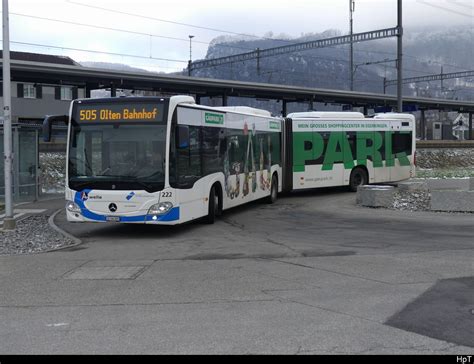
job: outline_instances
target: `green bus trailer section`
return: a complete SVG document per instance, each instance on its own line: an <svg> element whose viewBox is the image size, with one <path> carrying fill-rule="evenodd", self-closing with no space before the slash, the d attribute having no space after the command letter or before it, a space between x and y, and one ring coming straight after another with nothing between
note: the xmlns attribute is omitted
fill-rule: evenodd
<svg viewBox="0 0 474 364"><path fill-rule="evenodd" d="M347 185L351 184L351 175L356 169L366 175L367 180L360 182L371 183L394 182L414 177L414 167L415 145L414 133L415 121L413 116L405 114L382 114L376 115L372 118L366 118L360 113L307 112L290 114L285 121L285 140L289 144L286 150L285 190Z"/></svg>

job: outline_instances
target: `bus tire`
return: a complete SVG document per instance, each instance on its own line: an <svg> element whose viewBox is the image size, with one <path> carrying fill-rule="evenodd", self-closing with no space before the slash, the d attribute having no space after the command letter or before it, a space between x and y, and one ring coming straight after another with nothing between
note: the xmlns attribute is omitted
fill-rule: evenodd
<svg viewBox="0 0 474 364"><path fill-rule="evenodd" d="M273 174L270 189L270 194L267 198L267 202L268 204L272 204L276 202L278 194L278 179L276 174L277 173Z"/></svg>
<svg viewBox="0 0 474 364"><path fill-rule="evenodd" d="M219 213L219 194L216 189L216 186L213 186L210 191L209 198L208 210L208 214L205 219L206 224L214 224L216 217Z"/></svg>
<svg viewBox="0 0 474 364"><path fill-rule="evenodd" d="M349 186L349 190L352 192L356 192L358 187L364 185L368 184L368 175L367 171L363 168L359 167L357 167L352 170L350 177Z"/></svg>

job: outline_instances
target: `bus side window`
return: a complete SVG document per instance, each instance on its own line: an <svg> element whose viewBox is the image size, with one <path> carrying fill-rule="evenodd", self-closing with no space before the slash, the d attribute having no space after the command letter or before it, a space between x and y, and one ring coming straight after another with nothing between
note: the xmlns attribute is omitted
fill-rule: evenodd
<svg viewBox="0 0 474 364"><path fill-rule="evenodd" d="M225 153L226 148L225 143L225 139L221 138L221 135L224 136L223 129L212 127L203 127L201 131L202 131L202 161L203 163L202 168L203 176L208 175L222 170L221 163L222 158Z"/></svg>
<svg viewBox="0 0 474 364"><path fill-rule="evenodd" d="M404 152L407 155L411 155L412 149L412 136L411 132L405 132L401 131L403 132L396 132L392 134L392 143L393 153L395 154Z"/></svg>
<svg viewBox="0 0 474 364"><path fill-rule="evenodd" d="M185 149L189 147L189 126L185 125L178 125L177 130L177 148L180 149Z"/></svg>
<svg viewBox="0 0 474 364"><path fill-rule="evenodd" d="M202 177L202 173L201 144L202 146L201 139L201 127L190 126L189 133L189 152L190 150L189 159L190 157L189 164L189 175L196 180Z"/></svg>
<svg viewBox="0 0 474 364"><path fill-rule="evenodd" d="M177 131L177 175L179 188L191 188L196 180L197 180L202 176L201 155L201 132L200 127L192 126L178 126Z"/></svg>
<svg viewBox="0 0 474 364"><path fill-rule="evenodd" d="M244 145L246 146L247 140L244 136L242 131L238 130L227 129L227 144L228 154L229 170L230 174L237 174L241 173L244 163ZM246 154L246 148L245 151Z"/></svg>

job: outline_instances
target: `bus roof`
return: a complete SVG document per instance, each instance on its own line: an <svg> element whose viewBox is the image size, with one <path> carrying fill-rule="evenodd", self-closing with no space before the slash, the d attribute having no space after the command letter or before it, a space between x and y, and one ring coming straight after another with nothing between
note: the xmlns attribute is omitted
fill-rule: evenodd
<svg viewBox="0 0 474 364"><path fill-rule="evenodd" d="M289 118L329 118L336 119L334 118L341 119L364 119L364 115L359 112L324 112L310 111L308 112L299 112L291 113L286 116Z"/></svg>
<svg viewBox="0 0 474 364"><path fill-rule="evenodd" d="M377 113L379 114L375 114L373 118L376 119L401 119L415 121L415 117L411 114L397 113Z"/></svg>
<svg viewBox="0 0 474 364"><path fill-rule="evenodd" d="M241 113L260 116L271 117L271 113L269 111L245 106L228 106L226 107L216 107L216 110L220 110L224 111Z"/></svg>

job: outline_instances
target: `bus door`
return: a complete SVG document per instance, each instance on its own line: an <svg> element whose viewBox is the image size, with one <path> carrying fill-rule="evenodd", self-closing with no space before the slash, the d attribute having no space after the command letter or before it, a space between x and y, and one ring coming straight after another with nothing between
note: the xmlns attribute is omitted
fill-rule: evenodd
<svg viewBox="0 0 474 364"><path fill-rule="evenodd" d="M305 120L290 119L292 124L291 129L291 135L292 143L291 141L292 150L289 154L292 158L292 185L293 189L298 189L307 188L305 180L306 180L307 168L306 161L313 160L313 155L312 148L313 150L312 130L310 126L310 122Z"/></svg>
<svg viewBox="0 0 474 364"><path fill-rule="evenodd" d="M178 121L176 141L176 177L177 179L176 184L178 188L180 208L180 218L185 221L202 216L205 212L207 205L202 202L207 196L203 184L199 182L202 177L201 134L201 111L184 108L178 108Z"/></svg>
<svg viewBox="0 0 474 364"><path fill-rule="evenodd" d="M320 144L322 139L324 147L322 151L322 166L320 174L317 176L318 180L318 187L339 186L344 184L346 169L352 167L352 157L350 144L345 131L342 126L342 124L337 122L328 121L326 122L327 128L320 131L316 128L313 129L313 144L316 146ZM314 151L318 156L321 151L319 148Z"/></svg>
<svg viewBox="0 0 474 364"><path fill-rule="evenodd" d="M322 175L332 173L332 170L323 171L324 151L325 145L329 139L329 132L322 131L317 128L322 123L314 120L296 119L292 121L292 159L293 178L292 185L293 189L299 189L321 187L322 179ZM329 167L332 167L332 163Z"/></svg>

